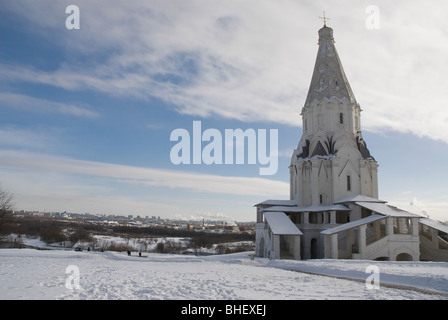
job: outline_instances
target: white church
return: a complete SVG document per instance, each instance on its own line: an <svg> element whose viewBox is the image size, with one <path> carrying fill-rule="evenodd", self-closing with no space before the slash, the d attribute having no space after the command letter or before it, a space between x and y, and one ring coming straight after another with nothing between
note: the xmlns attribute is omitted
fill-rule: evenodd
<svg viewBox="0 0 448 320"><path fill-rule="evenodd" d="M256 240L256 256L274 259L356 259L402 261L448 261L448 226L434 220L396 208L378 199L378 181L377 176L378 164L369 151L361 133L361 108L351 89L335 47L332 28L327 27L324 19L324 27L319 30L318 52L308 94L301 113L303 133L298 145L291 158L290 173L290 200L267 200L255 205L257 209Z"/></svg>

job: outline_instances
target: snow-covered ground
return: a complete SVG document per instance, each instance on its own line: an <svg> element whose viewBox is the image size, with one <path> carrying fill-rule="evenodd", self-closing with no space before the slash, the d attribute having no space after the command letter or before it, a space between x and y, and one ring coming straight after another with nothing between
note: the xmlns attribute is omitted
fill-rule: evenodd
<svg viewBox="0 0 448 320"><path fill-rule="evenodd" d="M434 262L393 262L341 260L311 260L307 261L273 260L257 258L251 259L248 252L223 255L203 256L199 257L193 256L150 253L140 257L136 254L129 256L124 252L79 252L64 250L4 249L0 251L0 299L151 299L174 300L248 300L335 299L448 299L448 263ZM367 289L366 278L379 275L379 289ZM366 268L370 265L376 265L378 273L366 273ZM357 278L358 281L335 278L337 277ZM320 273L336 277L311 274ZM389 284L394 284L399 286L390 288Z"/></svg>

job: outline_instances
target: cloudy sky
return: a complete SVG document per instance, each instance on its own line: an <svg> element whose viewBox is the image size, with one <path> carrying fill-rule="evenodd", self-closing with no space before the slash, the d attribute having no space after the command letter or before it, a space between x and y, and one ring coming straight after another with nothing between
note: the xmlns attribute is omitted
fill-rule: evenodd
<svg viewBox="0 0 448 320"><path fill-rule="evenodd" d="M317 52L317 30L322 27L322 11L331 19L326 24L333 28L337 49L352 89L363 111L361 121L363 136L379 165L379 197L392 204L417 213L425 211L433 218L448 221L448 171L445 163L448 156L448 110L447 81L444 75L448 73L448 25L446 19L447 1L315 1L287 0L176 0L124 1L0 0L0 184L14 194L16 209L173 217L216 217L241 221L255 220L254 204L267 199L289 199L289 161L302 133L300 112L306 98ZM278 172L274 175L259 175L260 164L173 164L169 154L176 142L170 141L172 131L181 128L193 134L193 121L201 121L202 130L215 129L224 135L225 129L278 129ZM68 5L79 6L80 29L66 29L66 19L71 15L65 11Z"/></svg>

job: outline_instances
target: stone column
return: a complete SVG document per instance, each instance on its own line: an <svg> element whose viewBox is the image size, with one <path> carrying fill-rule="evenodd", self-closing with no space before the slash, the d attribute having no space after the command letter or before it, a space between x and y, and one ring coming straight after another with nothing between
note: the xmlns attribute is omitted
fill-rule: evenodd
<svg viewBox="0 0 448 320"><path fill-rule="evenodd" d="M311 168L311 187L312 205L315 206L319 206L320 202L319 195L320 197L319 186L318 173L320 161L322 160L314 159L310 161L312 165Z"/></svg>
<svg viewBox="0 0 448 320"><path fill-rule="evenodd" d="M391 217L387 217L386 220L386 235L393 235L394 233L393 229L394 225L393 224L393 219L395 218Z"/></svg>
<svg viewBox="0 0 448 320"><path fill-rule="evenodd" d="M365 172L366 168L366 160L362 159L359 161L360 167L360 193L363 194L369 194L368 190L366 190L366 186L365 182L366 178Z"/></svg>
<svg viewBox="0 0 448 320"><path fill-rule="evenodd" d="M331 252L331 235L326 235L325 233L324 238L324 259L328 259L332 256L330 254Z"/></svg>
<svg viewBox="0 0 448 320"><path fill-rule="evenodd" d="M340 194L337 193L338 187L338 176L340 168L339 165L340 167L339 159L335 158L332 158L331 161L331 166L332 184L331 188L332 196L332 202L337 201L340 195Z"/></svg>
<svg viewBox="0 0 448 320"><path fill-rule="evenodd" d="M365 259L366 251L366 232L367 224L366 226L365 224L358 227L358 238L359 252L361 259Z"/></svg>
<svg viewBox="0 0 448 320"><path fill-rule="evenodd" d="M309 224L309 212L303 212L303 222L301 223L305 224Z"/></svg>
<svg viewBox="0 0 448 320"><path fill-rule="evenodd" d="M412 230L412 234L414 237L418 237L419 236L418 223L418 218L411 218Z"/></svg>
<svg viewBox="0 0 448 320"><path fill-rule="evenodd" d="M334 210L330 211L330 224L336 224L336 212L337 211Z"/></svg>
<svg viewBox="0 0 448 320"><path fill-rule="evenodd" d="M257 223L262 223L263 221L263 213L262 208L258 207L257 208Z"/></svg>
<svg viewBox="0 0 448 320"><path fill-rule="evenodd" d="M274 259L280 259L280 236L278 235L273 235L273 239L274 253Z"/></svg>
<svg viewBox="0 0 448 320"><path fill-rule="evenodd" d="M338 259L338 235L337 233L330 235L331 239L331 246L330 244L331 249L330 258L333 259Z"/></svg>
<svg viewBox="0 0 448 320"><path fill-rule="evenodd" d="M397 218L397 225L399 234L403 234L407 233L407 231L406 218Z"/></svg>
<svg viewBox="0 0 448 320"><path fill-rule="evenodd" d="M371 162L371 167L372 185L372 197L374 198L378 198L378 164L374 161Z"/></svg>
<svg viewBox="0 0 448 320"><path fill-rule="evenodd" d="M301 260L301 256L300 247L301 247L300 240L300 236L295 236L294 239L294 258L296 260Z"/></svg>
<svg viewBox="0 0 448 320"><path fill-rule="evenodd" d="M348 250L351 252L349 253L353 253L354 235L354 230L355 229L351 228L347 230L347 250Z"/></svg>
<svg viewBox="0 0 448 320"><path fill-rule="evenodd" d="M295 174L294 173L294 168L292 164L289 166L290 176L290 199L292 200L296 198L296 194L295 196L294 191L293 187L296 182L297 178Z"/></svg>
<svg viewBox="0 0 448 320"><path fill-rule="evenodd" d="M328 224L329 222L329 212L327 211L323 211L322 214L322 224Z"/></svg>
<svg viewBox="0 0 448 320"><path fill-rule="evenodd" d="M303 193L302 178L303 163L302 161L298 161L295 165L295 167L297 171L296 180L295 182L297 186L297 191L296 198L299 206L301 206L303 203Z"/></svg>

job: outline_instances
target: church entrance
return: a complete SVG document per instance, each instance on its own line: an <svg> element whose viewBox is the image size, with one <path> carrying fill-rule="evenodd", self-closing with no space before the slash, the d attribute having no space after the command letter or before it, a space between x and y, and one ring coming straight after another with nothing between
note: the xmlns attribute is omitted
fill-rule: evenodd
<svg viewBox="0 0 448 320"><path fill-rule="evenodd" d="M312 238L311 240L311 244L310 251L311 259L317 259L317 240L316 238Z"/></svg>
<svg viewBox="0 0 448 320"><path fill-rule="evenodd" d="M290 235L280 235L280 259L294 259L294 236Z"/></svg>

